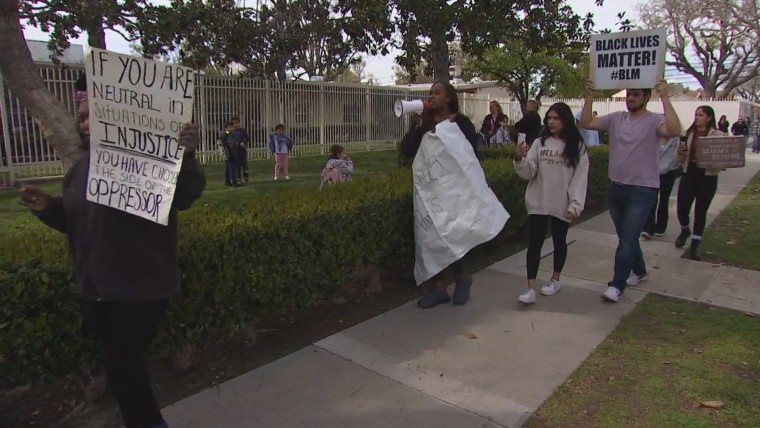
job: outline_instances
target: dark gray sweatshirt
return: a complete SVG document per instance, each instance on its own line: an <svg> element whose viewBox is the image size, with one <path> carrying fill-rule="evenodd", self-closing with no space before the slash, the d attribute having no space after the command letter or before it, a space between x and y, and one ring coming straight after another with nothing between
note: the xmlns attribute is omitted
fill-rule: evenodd
<svg viewBox="0 0 760 428"><path fill-rule="evenodd" d="M201 196L206 183L204 174L197 161L191 157L185 157L178 179L168 225L164 226L131 214L86 200L86 189L89 165L89 155L80 160L69 170L64 179L62 196L51 198L46 209L35 214L45 224L66 234L68 239L68 245L75 271L76 284L84 299L119 302L143 302L165 299L176 293L179 287L179 273L177 257L177 211L187 209Z"/></svg>

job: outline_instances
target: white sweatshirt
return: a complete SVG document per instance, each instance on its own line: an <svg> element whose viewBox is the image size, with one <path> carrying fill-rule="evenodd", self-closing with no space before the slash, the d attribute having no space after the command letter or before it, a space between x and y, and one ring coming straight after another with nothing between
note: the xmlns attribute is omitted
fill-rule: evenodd
<svg viewBox="0 0 760 428"><path fill-rule="evenodd" d="M519 161L513 161L515 170L522 179L529 180L525 195L525 202L528 214L547 215L566 221L565 215L569 209L578 217L584 209L587 190L589 165L588 153L585 147L580 148L582 152L578 164L575 168L571 167L562 155L566 144L560 139L548 137L542 146L540 139L536 139L525 157Z"/></svg>

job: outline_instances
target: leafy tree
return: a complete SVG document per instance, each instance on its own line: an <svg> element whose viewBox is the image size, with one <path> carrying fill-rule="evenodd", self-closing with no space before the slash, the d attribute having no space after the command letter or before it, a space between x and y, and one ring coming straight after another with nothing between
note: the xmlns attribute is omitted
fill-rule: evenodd
<svg viewBox="0 0 760 428"><path fill-rule="evenodd" d="M714 0L707 2L697 2L685 0L656 0L639 5L639 16L646 28L668 28L668 51L670 58L666 63L693 77L702 85L704 96L710 97L726 95L757 77L760 72L760 0Z"/></svg>
<svg viewBox="0 0 760 428"><path fill-rule="evenodd" d="M418 72L418 65L424 61L428 66L435 80L450 81L449 67L451 58L449 49L450 43L471 33L486 34L502 27L512 25L515 19L514 4L520 1L491 0L486 3L473 0L392 0L391 4L393 8L395 18L394 22L400 38L395 44L404 52L396 58L397 63L405 70L412 80L416 79ZM469 51L463 46L465 52Z"/></svg>
<svg viewBox="0 0 760 428"><path fill-rule="evenodd" d="M375 0L360 2L356 0L274 0L266 2L257 9L239 8L233 0L175 0L170 6L153 8L153 15L149 21L150 28L143 30L143 44L148 54L159 54L178 48L184 63L199 68L236 62L247 68L247 75L260 78L276 78L282 82L290 76L298 78L319 75L329 78L337 76L357 61L359 53L386 54L391 30L386 4Z"/></svg>
<svg viewBox="0 0 760 428"><path fill-rule="evenodd" d="M487 79L495 79L512 92L520 103L523 110L531 96L539 100L543 96L576 91L583 87L588 74L588 39L593 24L592 15L581 18L563 0L542 2L535 0L521 1L520 20L510 27L505 27L493 32L474 32L463 38L464 46L477 56L470 69Z"/></svg>

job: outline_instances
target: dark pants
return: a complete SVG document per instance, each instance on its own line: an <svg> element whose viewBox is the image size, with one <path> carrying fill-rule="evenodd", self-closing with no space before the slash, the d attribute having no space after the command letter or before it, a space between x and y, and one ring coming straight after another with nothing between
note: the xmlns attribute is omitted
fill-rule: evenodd
<svg viewBox="0 0 760 428"><path fill-rule="evenodd" d="M625 289L627 280L631 272L640 276L647 272L639 242L639 238L647 219L656 199L658 189L640 186L622 184L613 182L610 187L608 201L611 215L619 241L615 256L614 276L609 285L618 288L621 292Z"/></svg>
<svg viewBox="0 0 760 428"><path fill-rule="evenodd" d="M105 358L105 364L107 387L117 400L126 428L139 428L156 426L162 423L163 419L154 395L144 360L146 350L156 333L160 321L165 317L168 306L168 300L139 303L88 302L88 330L101 344Z"/></svg>
<svg viewBox="0 0 760 428"><path fill-rule="evenodd" d="M657 233L661 234L666 232L669 218L669 201L679 170L674 170L660 176L660 183L659 196L655 206L651 209L649 217L643 230L651 235Z"/></svg>
<svg viewBox="0 0 760 428"><path fill-rule="evenodd" d="M445 269L440 272L431 278L430 281L433 283L437 283L445 281L445 278L447 269L451 271L456 278L461 277L465 272L465 268L462 259L461 259L454 262Z"/></svg>
<svg viewBox="0 0 760 428"><path fill-rule="evenodd" d="M530 280L536 279L540 262L541 251L546 235L547 227L547 223L551 223L552 236L554 247L554 272L561 272L566 261L567 253L567 235L569 228L569 223L552 216L544 215L529 215L528 221L529 231L529 243L527 253L527 278Z"/></svg>
<svg viewBox="0 0 760 428"><path fill-rule="evenodd" d="M225 185L238 185L237 174L237 165L235 160L231 159L227 159L225 162Z"/></svg>
<svg viewBox="0 0 760 428"><path fill-rule="evenodd" d="M687 171L681 179L678 190L677 211L679 222L682 227L688 227L690 223L689 215L693 204L695 206L693 235L697 237L701 237L704 231L706 224L707 211L717 191L718 177L705 175L705 169L699 168L694 163L690 163L688 167Z"/></svg>
<svg viewBox="0 0 760 428"><path fill-rule="evenodd" d="M248 165L247 158L247 147L240 147L238 151L238 155L236 165L236 174L238 182L241 183L244 181L247 182L249 179Z"/></svg>

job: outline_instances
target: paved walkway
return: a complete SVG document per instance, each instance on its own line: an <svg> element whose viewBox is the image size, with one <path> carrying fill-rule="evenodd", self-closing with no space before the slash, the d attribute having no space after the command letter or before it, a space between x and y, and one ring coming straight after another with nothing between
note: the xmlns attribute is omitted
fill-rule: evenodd
<svg viewBox="0 0 760 428"><path fill-rule="evenodd" d="M268 428L317 427L520 427L635 306L648 291L760 314L760 273L683 260L672 244L679 229L673 214L668 234L659 240L642 243L650 269L650 280L639 287L627 289L625 298L617 304L604 304L599 297L611 275L616 239L610 217L605 213L570 229L571 244L561 292L552 298L540 297L536 305L526 308L515 302L525 275L525 251L519 253L476 274L472 298L464 308L448 305L420 311L412 302L341 332L279 360L164 408L164 415L173 428L198 427L264 427ZM748 155L747 168L730 170L721 175L718 195L713 203L708 221L726 206L760 168L760 156ZM551 268L551 257L546 257L538 279L548 279ZM544 246L545 256L552 252L551 238Z"/></svg>

